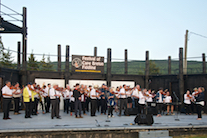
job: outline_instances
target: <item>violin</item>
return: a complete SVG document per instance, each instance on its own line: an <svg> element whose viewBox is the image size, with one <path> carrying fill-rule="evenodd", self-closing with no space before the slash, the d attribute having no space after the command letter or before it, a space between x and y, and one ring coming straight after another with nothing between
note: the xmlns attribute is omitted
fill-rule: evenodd
<svg viewBox="0 0 207 138"><path fill-rule="evenodd" d="M187 94L188 99L189 98L193 98L193 96L189 94Z"/></svg>
<svg viewBox="0 0 207 138"><path fill-rule="evenodd" d="M113 94L120 94L117 92L113 92L115 91L111 92Z"/></svg>
<svg viewBox="0 0 207 138"><path fill-rule="evenodd" d="M100 90L96 90L97 93L101 94L102 92Z"/></svg>
<svg viewBox="0 0 207 138"><path fill-rule="evenodd" d="M12 86L10 86L10 89L18 89L16 87Z"/></svg>
<svg viewBox="0 0 207 138"><path fill-rule="evenodd" d="M59 91L63 91L65 89L62 87L57 87L55 90Z"/></svg>
<svg viewBox="0 0 207 138"><path fill-rule="evenodd" d="M161 92L162 95L166 95L166 93L165 92Z"/></svg>
<svg viewBox="0 0 207 138"><path fill-rule="evenodd" d="M146 93L142 94L147 97L151 96L150 95Z"/></svg>

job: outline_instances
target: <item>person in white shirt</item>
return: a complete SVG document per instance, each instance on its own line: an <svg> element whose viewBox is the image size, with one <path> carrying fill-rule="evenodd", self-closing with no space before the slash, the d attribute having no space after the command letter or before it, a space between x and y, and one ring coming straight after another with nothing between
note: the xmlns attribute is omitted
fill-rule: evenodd
<svg viewBox="0 0 207 138"><path fill-rule="evenodd" d="M124 83L123 88L120 89L119 95L120 105L120 109L119 116L121 116L123 107L127 116L128 115L127 110L127 95L125 89L126 89L126 85Z"/></svg>
<svg viewBox="0 0 207 138"><path fill-rule="evenodd" d="M64 105L64 113L65 111L68 115L69 112L69 108L70 98L70 88L69 84L66 84L66 88L64 92L63 90Z"/></svg>
<svg viewBox="0 0 207 138"><path fill-rule="evenodd" d="M52 106L51 115L51 119L52 119L56 116L57 119L61 119L59 115L59 107L60 99L59 99L61 95L59 91L56 89L58 89L58 85L57 84L53 84L53 88L51 88L49 92L50 96L50 98Z"/></svg>
<svg viewBox="0 0 207 138"><path fill-rule="evenodd" d="M95 85L93 89L91 86L89 86L90 90L91 105L91 116L93 117L97 116L96 115L95 116L96 110L97 106L96 108L97 104L97 98L99 98L101 94L100 92L100 94L96 91L98 91L98 85Z"/></svg>
<svg viewBox="0 0 207 138"><path fill-rule="evenodd" d="M18 81L14 86L15 89L13 89L13 95L15 107L14 112L15 115L22 114L20 113L19 112L19 107L20 99L22 95L22 91L19 86L19 85Z"/></svg>
<svg viewBox="0 0 207 138"><path fill-rule="evenodd" d="M3 118L4 120L11 119L9 116L10 106L12 98L12 90L10 89L11 83L10 81L6 81L5 83L7 84L2 88L3 102L3 111L4 113Z"/></svg>
<svg viewBox="0 0 207 138"><path fill-rule="evenodd" d="M45 92L46 96L44 100L45 101L45 105L46 113L50 113L50 109L49 111L50 107L50 96L49 92L51 88L51 84L49 83L48 83L46 88L45 89L46 94Z"/></svg>
<svg viewBox="0 0 207 138"><path fill-rule="evenodd" d="M135 89L133 90L132 97L134 98L135 108L138 108L139 106L138 102L139 98L139 93L141 92L140 87L140 85L136 85Z"/></svg>
<svg viewBox="0 0 207 138"><path fill-rule="evenodd" d="M166 93L166 95L163 101L167 106L167 114L165 115L169 115L170 105L171 107L171 115L174 115L173 110L174 110L174 106L172 104L172 96L171 98L170 94L168 90Z"/></svg>
<svg viewBox="0 0 207 138"><path fill-rule="evenodd" d="M70 116L72 116L72 112L74 112L74 106L75 98L73 96L73 92L70 88L69 92L69 96L70 102L69 107L70 105Z"/></svg>
<svg viewBox="0 0 207 138"><path fill-rule="evenodd" d="M140 113L145 113L145 109L144 111L145 108L145 104L146 98L144 95L144 94L147 90L148 89L143 89L139 94L139 102L138 100L140 111L139 109Z"/></svg>
<svg viewBox="0 0 207 138"><path fill-rule="evenodd" d="M127 86L126 90L127 89L126 93L127 95L127 108L132 108L132 95L133 89L130 88L130 86Z"/></svg>
<svg viewBox="0 0 207 138"><path fill-rule="evenodd" d="M161 117L163 105L164 94L163 89L164 88L160 87L158 92L156 94L156 100L157 110L158 112L157 117Z"/></svg>
<svg viewBox="0 0 207 138"><path fill-rule="evenodd" d="M190 93L190 92L188 89L187 91L184 95L184 102L186 111L186 115L190 114L189 115L192 113L191 108L191 100L193 97Z"/></svg>

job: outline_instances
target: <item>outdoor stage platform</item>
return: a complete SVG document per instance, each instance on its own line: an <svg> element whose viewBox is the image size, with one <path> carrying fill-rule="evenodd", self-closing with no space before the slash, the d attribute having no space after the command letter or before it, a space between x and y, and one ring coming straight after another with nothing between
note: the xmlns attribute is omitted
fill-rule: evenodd
<svg viewBox="0 0 207 138"><path fill-rule="evenodd" d="M134 137L138 137L139 131L145 131L168 130L170 136L182 135L187 134L202 134L207 133L207 115L203 115L203 120L196 120L197 115L186 115L182 114L170 116L166 116L158 117L154 116L154 124L151 126L137 125L133 125L135 116L123 116L119 117L115 114L115 118L109 118L110 122L106 122L107 118L106 115L101 115L98 112L96 117L92 117L88 114L83 116L85 118L80 118L76 119L75 117L60 111L61 119L51 119L51 113L44 114L40 113L38 116L34 116L30 119L24 119L24 111L21 111L22 114L18 115L14 115L12 111L10 113L11 120L3 120L3 113L0 113L0 137L5 137L14 138L18 137L37 138L37 137L52 138L56 137L79 138L77 137L85 138L92 137L90 138L99 137L109 138ZM176 121L177 118L180 121Z"/></svg>

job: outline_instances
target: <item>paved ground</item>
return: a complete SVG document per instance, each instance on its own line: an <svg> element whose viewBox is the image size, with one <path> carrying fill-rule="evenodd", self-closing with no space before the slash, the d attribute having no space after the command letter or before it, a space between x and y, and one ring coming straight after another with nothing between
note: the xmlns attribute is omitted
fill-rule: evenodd
<svg viewBox="0 0 207 138"><path fill-rule="evenodd" d="M114 118L109 118L110 122L106 122L107 118L106 115L101 115L97 112L97 117L91 117L90 115L86 115L82 116L85 118L80 118L76 119L75 117L65 113L61 110L60 113L62 119L58 119L54 118L52 121L51 117L51 113L45 114L40 113L38 116L32 116L32 118L30 119L25 119L24 116L24 111L21 111L22 114L18 115L14 115L13 112L10 112L10 117L13 119L9 120L3 120L3 113L0 113L0 131L2 132L6 131L19 130L34 130L39 129L37 130L52 129L56 130L59 129L81 130L92 129L115 129L134 128L138 129L149 128L157 128L162 127L160 128L175 127L173 128L182 127L193 127L197 127L201 126L206 127L207 125L207 115L203 115L203 119L201 120L196 120L197 116L198 115L186 115L182 114L171 116L166 116L158 117L154 116L154 124L151 126L145 126L131 125L131 123L133 123L135 116L123 116L119 117L116 114ZM176 121L177 117L180 121Z"/></svg>

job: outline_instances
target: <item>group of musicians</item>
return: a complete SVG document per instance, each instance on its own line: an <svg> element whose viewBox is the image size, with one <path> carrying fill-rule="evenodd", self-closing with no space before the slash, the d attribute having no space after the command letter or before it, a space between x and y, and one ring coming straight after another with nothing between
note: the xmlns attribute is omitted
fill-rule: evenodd
<svg viewBox="0 0 207 138"><path fill-rule="evenodd" d="M62 96L64 100L64 111L72 116L74 111L75 118L83 118L82 111L85 116L87 110L89 113L89 104L90 106L90 114L92 117L96 116L96 111L100 111L101 107L101 113L106 115L108 109L108 117L114 117L113 113L115 108L115 111L119 113L118 116L122 116L124 109L124 114L128 116L129 115L128 110L129 108L133 108L137 109L139 113L145 113L146 106L151 106L151 103L156 102L157 111L158 111L157 117L160 117L163 112L163 106L166 105L167 107L167 112L166 116L170 114L170 107L171 109L171 115L174 115L173 111L174 107L172 103L172 98L168 90L163 90L163 88L159 88L159 91L156 93L153 91L145 89L141 89L140 85L136 85L133 89L126 85L120 86L115 89L111 87L107 87L104 83L99 89L98 85L93 86L89 85L89 86L77 84L72 88L67 84L66 88L58 87L58 84L49 84L40 86L35 83L29 83L21 89L18 82L12 87L10 81L6 81L6 85L2 88L3 102L3 110L4 114L3 118L4 120L11 119L9 116L10 104L13 97L15 106L14 113L16 115L20 114L19 111L19 105L21 97L23 96L23 100L25 107L25 118L32 118L31 115L35 115L39 114L38 109L38 104L40 103L42 110L43 114L51 112L51 119L58 118L56 119L61 119L61 116L59 115L60 105L60 97ZM191 114L191 103L195 103L198 115L197 120L201 120L202 116L201 112L204 105L204 88L202 87L194 88L194 92L191 94L188 90L184 96L184 102L186 110L186 114Z"/></svg>

